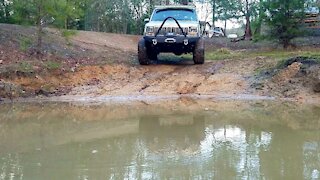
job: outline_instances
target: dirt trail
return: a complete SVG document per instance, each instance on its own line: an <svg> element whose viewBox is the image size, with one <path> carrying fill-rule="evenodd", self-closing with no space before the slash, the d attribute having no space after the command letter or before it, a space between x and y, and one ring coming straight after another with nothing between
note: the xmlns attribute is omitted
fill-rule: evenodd
<svg viewBox="0 0 320 180"><path fill-rule="evenodd" d="M124 51L125 52L136 53L137 49L137 43L140 36L128 35L115 34L107 33L93 32L83 31L79 31L76 35L72 37L73 42L78 45L84 48L93 50L99 52L104 51L108 48Z"/></svg>

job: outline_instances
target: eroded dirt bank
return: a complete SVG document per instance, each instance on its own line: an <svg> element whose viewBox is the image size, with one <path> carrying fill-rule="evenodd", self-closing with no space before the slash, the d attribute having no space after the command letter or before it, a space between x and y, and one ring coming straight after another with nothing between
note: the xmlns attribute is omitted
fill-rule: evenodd
<svg viewBox="0 0 320 180"><path fill-rule="evenodd" d="M278 98L288 98L303 102L311 102L315 103L320 102L320 97L315 85L317 80L312 78L317 77L319 70L319 66L312 66L311 71L309 67L305 73L302 67L303 63L294 63L285 68L278 70L272 75L259 74L258 70L262 68L267 64L273 64L273 60L261 59L255 62L251 59L238 61L230 60L208 62L204 65L197 66L188 64L184 61L176 64L156 64L148 66L135 66L124 64L115 64L99 66L88 66L80 67L74 72L53 75L30 77L16 77L9 83L19 84L21 89L24 87L36 89L27 89L31 92L34 91L39 97L50 97L55 100L57 95L66 97L76 100L80 97L119 96L133 97L154 96L189 95L212 96L229 96L230 98L242 95L251 95ZM9 92L18 94L22 92L13 88Z"/></svg>
<svg viewBox="0 0 320 180"><path fill-rule="evenodd" d="M193 65L192 60L187 56L183 58L172 56L167 62L168 57L162 55L159 61L149 66L142 66L138 65L136 56L138 36L134 36L89 32L78 32L70 38L64 39L59 31L48 28L46 32L47 43L44 48L48 52L39 60L33 55L32 46L27 48L23 47L26 36L35 30L7 25L1 25L1 35L4 43L0 43L0 98L14 99L20 97L50 97L54 99L58 96L65 96L77 98L82 97L117 96L149 96L194 95L206 96L206 95L234 97L240 95L250 95L281 98L289 98L303 102L320 102L320 70L319 60L307 58L295 58L284 61L280 67L278 61L267 56L246 56L250 49L237 51L238 56L231 58L227 56L221 60L211 60L209 55L204 65ZM219 47L212 42L215 40L207 40L207 54L214 53ZM234 52L226 52L231 54Z"/></svg>

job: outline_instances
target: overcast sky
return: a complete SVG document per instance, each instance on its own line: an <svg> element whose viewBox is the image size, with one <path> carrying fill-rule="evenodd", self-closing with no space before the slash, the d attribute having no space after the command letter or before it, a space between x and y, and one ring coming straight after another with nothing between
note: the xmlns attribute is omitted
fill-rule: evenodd
<svg viewBox="0 0 320 180"><path fill-rule="evenodd" d="M201 21L206 21L212 24L212 8L209 2L208 4L195 3L195 4L197 8L198 16ZM227 21L227 29L238 28L241 26L241 23L237 22L237 20L232 20L234 21ZM220 21L216 21L215 24L215 26L222 27L224 28L224 22Z"/></svg>

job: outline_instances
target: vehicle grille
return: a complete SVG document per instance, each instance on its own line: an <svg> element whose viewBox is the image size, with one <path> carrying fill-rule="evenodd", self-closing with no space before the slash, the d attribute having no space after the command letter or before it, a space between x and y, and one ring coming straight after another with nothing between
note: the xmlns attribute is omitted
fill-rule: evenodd
<svg viewBox="0 0 320 180"><path fill-rule="evenodd" d="M173 33L173 35L183 35L183 34L180 29L179 27L163 27L160 31L158 35L167 35L169 33ZM187 35L188 33L188 28L182 28L185 34ZM157 32L159 28L160 27L156 27L154 31L155 31L156 34Z"/></svg>

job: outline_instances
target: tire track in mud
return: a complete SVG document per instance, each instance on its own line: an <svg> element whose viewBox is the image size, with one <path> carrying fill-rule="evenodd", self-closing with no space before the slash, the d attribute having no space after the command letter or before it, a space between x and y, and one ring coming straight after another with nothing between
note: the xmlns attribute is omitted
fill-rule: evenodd
<svg viewBox="0 0 320 180"><path fill-rule="evenodd" d="M224 70L219 71L224 68L225 64L220 62L209 62L203 65L169 65L165 64L146 66L113 65L107 65L99 69L103 72L97 73L100 74L99 84L97 85L82 86L81 88L75 88L72 93L74 95L105 96L104 95L116 96L129 95L169 95L190 94L207 95L220 93L226 93L233 94L238 92L241 93L245 90L245 83L242 76L232 73L224 73Z"/></svg>
<svg viewBox="0 0 320 180"><path fill-rule="evenodd" d="M213 64L210 63L210 66L205 68L202 66L187 65L187 66L183 65L175 66L175 68L171 71L167 73L163 74L161 74L156 78L150 81L143 87L142 88L140 92L144 92L149 90L151 88L159 89L159 85L161 87L162 84L173 85L172 89L174 93L179 94L191 94L196 93L198 87L202 85L210 76L216 74L214 73L224 66L221 63ZM189 79L191 78L189 77L195 77L193 78Z"/></svg>

